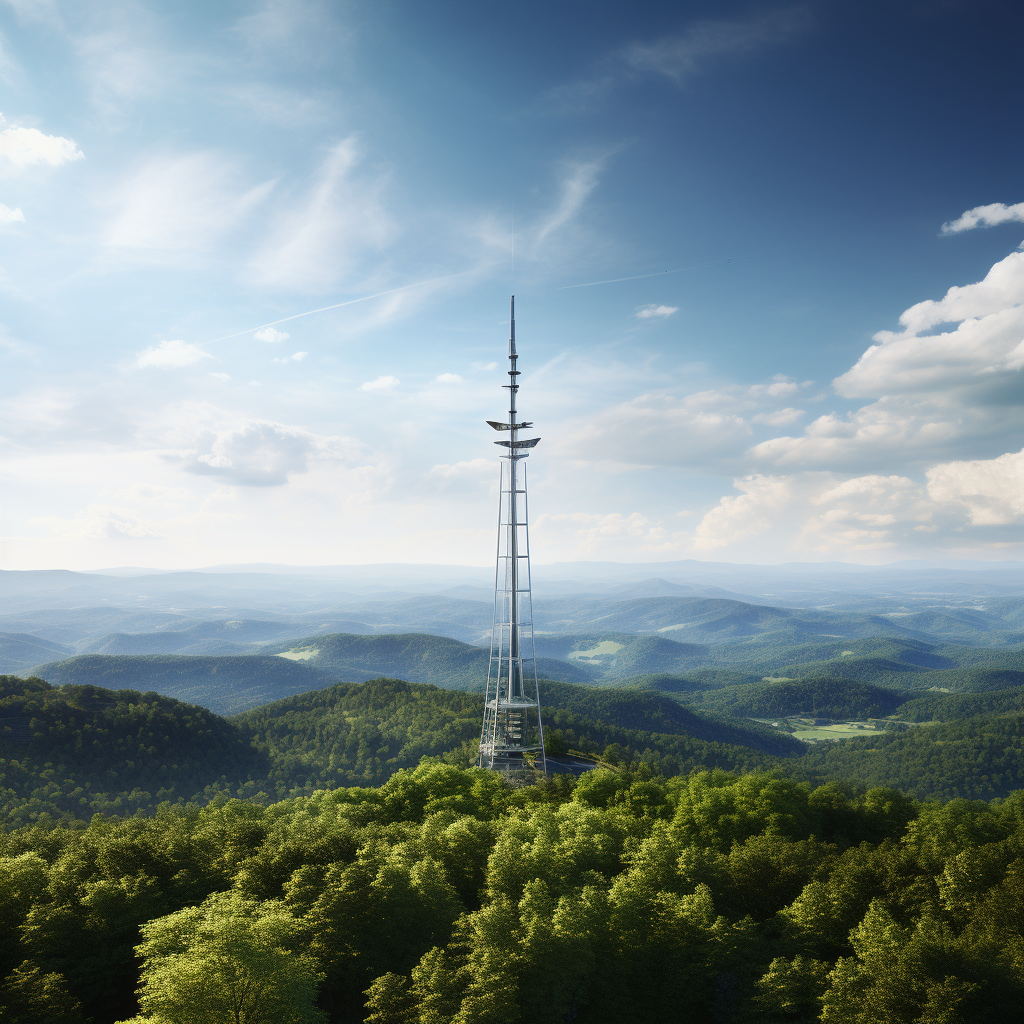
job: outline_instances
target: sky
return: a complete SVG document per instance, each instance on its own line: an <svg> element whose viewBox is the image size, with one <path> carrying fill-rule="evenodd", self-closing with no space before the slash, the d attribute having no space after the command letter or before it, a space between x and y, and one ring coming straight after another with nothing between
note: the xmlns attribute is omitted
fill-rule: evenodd
<svg viewBox="0 0 1024 1024"><path fill-rule="evenodd" d="M406 562L486 565L494 556L499 448L484 421L504 416L509 295L516 294L521 409L543 440L528 461L533 559L890 562L905 558L1024 558L1024 90L1019 73L1024 7L985 0L787 3L410 0L173 2L0 0L0 569Z"/></svg>

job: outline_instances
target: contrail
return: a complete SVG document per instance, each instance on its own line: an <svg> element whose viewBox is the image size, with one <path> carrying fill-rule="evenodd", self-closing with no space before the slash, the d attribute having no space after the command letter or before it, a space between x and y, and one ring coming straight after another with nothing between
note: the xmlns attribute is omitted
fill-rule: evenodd
<svg viewBox="0 0 1024 1024"><path fill-rule="evenodd" d="M585 283L567 286L563 286L556 290L565 290L635 280L677 273L689 270L732 263L738 261L730 258L726 260L703 264L648 274ZM743 259L752 259L755 257L747 257Z"/></svg>
<svg viewBox="0 0 1024 1024"><path fill-rule="evenodd" d="M339 308L430 284L448 278L435 278L424 281L402 286L384 291L293 315L248 329L214 339L206 344L210 344L252 333L259 330L306 316L321 312Z"/></svg>

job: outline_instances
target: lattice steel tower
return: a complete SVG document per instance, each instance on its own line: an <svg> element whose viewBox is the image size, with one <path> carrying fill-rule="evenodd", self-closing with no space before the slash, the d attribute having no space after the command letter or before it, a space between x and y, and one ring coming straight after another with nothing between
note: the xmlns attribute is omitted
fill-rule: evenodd
<svg viewBox="0 0 1024 1024"><path fill-rule="evenodd" d="M518 377L513 296L511 302L511 328L509 351L510 405L507 422L487 421L496 431L509 431L509 439L494 442L508 450L501 463L495 596L489 669L480 744L479 766L508 772L532 768L547 771L536 668L529 553L526 465L519 465L541 438L519 439L518 432L533 425L529 422L517 422Z"/></svg>

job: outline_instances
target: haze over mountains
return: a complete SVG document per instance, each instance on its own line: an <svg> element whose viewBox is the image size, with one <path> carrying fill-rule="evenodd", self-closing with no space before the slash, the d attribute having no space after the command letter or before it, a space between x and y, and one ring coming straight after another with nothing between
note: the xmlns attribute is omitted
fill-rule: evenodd
<svg viewBox="0 0 1024 1024"><path fill-rule="evenodd" d="M0 572L0 672L38 672L51 682L152 690L229 714L341 681L358 682L383 675L464 690L478 689L487 673L492 571L468 567L399 565L302 568L254 565L179 572L125 569L90 574L60 571ZM772 679L828 677L905 690L985 691L1017 684L1005 674L1024 670L1024 566L1020 563L900 563L875 568L837 563L769 566L676 562L651 564L571 563L538 567L534 572L538 670L544 678L599 685L664 677L654 688L690 693Z"/></svg>

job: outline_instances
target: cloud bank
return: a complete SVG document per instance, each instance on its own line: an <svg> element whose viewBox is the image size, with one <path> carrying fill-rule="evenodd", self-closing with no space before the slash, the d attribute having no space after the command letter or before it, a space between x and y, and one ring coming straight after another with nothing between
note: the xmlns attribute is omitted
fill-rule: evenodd
<svg viewBox="0 0 1024 1024"><path fill-rule="evenodd" d="M67 162L83 159L84 155L72 140L58 136L47 135L34 128L15 128L7 128L0 133L0 155L16 167L22 168L44 163L55 167Z"/></svg>

